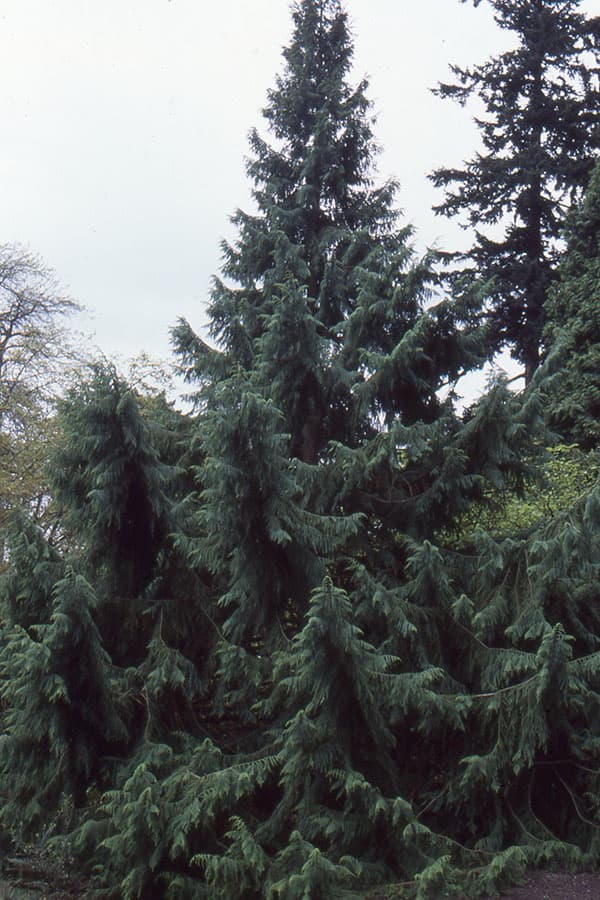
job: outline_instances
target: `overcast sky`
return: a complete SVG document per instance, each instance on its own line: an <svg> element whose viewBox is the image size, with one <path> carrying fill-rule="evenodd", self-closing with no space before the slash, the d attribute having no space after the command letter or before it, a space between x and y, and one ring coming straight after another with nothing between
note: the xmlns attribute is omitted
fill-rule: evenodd
<svg viewBox="0 0 600 900"><path fill-rule="evenodd" d="M221 238L233 236L227 219L237 206L248 207L249 186L244 171L248 130L262 124L260 110L281 66L281 49L292 33L287 0L0 0L0 67L3 89L0 175L2 188L0 243L20 242L42 256L68 291L94 315L83 325L106 355L134 355L143 350L162 357L169 356L169 329L181 315L200 330L212 275L219 270ZM485 3L477 9L456 0L347 0L355 40L355 79L367 75L377 120L376 137L384 149L379 165L381 177L395 176L401 182L400 206L416 228L420 247L436 242L448 248L457 238L453 224L432 215L431 205L440 199L425 176L440 164L454 164L472 155L477 136L465 110L431 96L430 88L448 76L448 63L476 64L507 46L507 36L496 27ZM591 10L598 0L584 4Z"/></svg>

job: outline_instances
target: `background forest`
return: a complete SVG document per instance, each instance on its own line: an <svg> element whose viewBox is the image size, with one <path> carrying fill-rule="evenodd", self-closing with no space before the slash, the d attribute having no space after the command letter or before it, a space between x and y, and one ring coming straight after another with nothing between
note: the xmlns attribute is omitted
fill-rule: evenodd
<svg viewBox="0 0 600 900"><path fill-rule="evenodd" d="M471 240L469 250L416 253L396 206L397 184L378 183L368 84L351 80L353 38L340 0L300 0L292 6L293 31L264 110L264 129L251 132L248 171L255 208L233 214L238 238L226 245L209 302L210 335L203 339L182 319L173 330L173 345L189 390L187 413L105 360L82 365L81 352L68 343L65 318L73 308L38 260L8 245L0 253L0 488L3 561L0 579L2 732L0 738L0 836L7 855L32 842L85 873L97 895L109 898L325 898L361 896L384 884L398 897L481 896L543 863L597 868L600 859L600 502L597 449L600 439L600 20L582 15L577 0L490 0L499 27L513 33L516 47L473 69L452 68L453 82L436 87L441 98L479 101L481 148L463 167L434 171L441 215L458 216ZM457 384L507 347L522 368L525 388L518 391L499 375L466 410L458 404Z"/></svg>

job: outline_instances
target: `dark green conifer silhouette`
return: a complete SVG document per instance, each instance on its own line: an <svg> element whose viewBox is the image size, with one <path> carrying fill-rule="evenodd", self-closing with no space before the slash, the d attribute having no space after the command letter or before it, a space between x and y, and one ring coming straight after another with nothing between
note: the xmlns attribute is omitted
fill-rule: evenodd
<svg viewBox="0 0 600 900"><path fill-rule="evenodd" d="M477 121L484 148L461 167L443 167L431 176L435 184L446 189L446 197L436 210L449 216L462 215L465 226L475 234L471 249L461 256L472 263L471 274L486 281L493 351L507 344L524 367L529 382L541 358L545 303L555 272L566 208L584 191L600 146L600 106L599 59L600 19L585 17L579 0L533 0L524 4L507 0L490 0L498 26L516 36L516 46L481 65L468 68L451 66L457 82L438 86L437 94L464 103L473 95L483 101L484 111Z"/></svg>

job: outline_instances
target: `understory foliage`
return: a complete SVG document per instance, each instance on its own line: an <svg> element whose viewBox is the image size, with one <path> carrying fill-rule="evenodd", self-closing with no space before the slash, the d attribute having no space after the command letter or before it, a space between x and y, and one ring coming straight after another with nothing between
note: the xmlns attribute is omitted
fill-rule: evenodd
<svg viewBox="0 0 600 900"><path fill-rule="evenodd" d="M1 826L12 841L56 840L88 874L99 897L120 899L303 900L355 897L378 885L394 884L398 897L480 896L520 877L528 864L597 865L599 861L600 645L600 495L594 458L573 444L543 449L550 439L543 422L557 374L548 360L521 395L498 377L469 409L458 411L453 390L461 376L484 363L490 342L476 290L451 301L440 293L435 254L417 255L395 207L396 184L378 184L367 84L351 85L352 44L347 18L340 0L302 0L293 5L293 34L264 113L269 135L250 134L254 212L236 212L237 239L223 247L223 274L214 281L210 304L210 344L180 320L173 339L195 406L184 416L161 397L136 392L109 364L95 365L59 406L58 444L49 466L54 511L61 530L60 553L25 514L12 519L0 582ZM566 261L555 307L585 285Z"/></svg>

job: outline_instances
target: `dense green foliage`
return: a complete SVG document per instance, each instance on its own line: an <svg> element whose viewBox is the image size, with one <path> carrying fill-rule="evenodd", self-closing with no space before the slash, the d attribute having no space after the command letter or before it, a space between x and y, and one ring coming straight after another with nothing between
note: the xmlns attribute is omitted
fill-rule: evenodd
<svg viewBox="0 0 600 900"><path fill-rule="evenodd" d="M538 479L528 484L522 494L518 495L513 492L491 490L485 504L475 504L456 524L453 531L443 534L443 540L453 540L459 544L473 539L477 531L488 532L497 537L507 537L511 535L522 533L572 506L593 488L600 474L598 454L585 451L576 445L555 444L544 451Z"/></svg>
<svg viewBox="0 0 600 900"><path fill-rule="evenodd" d="M60 553L25 515L11 524L0 585L0 663L3 721L0 743L0 823L13 843L55 833L105 898L317 899L351 896L392 881L405 897L478 896L520 876L527 864L595 865L599 862L598 751L600 717L600 499L595 458L573 445L541 451L547 438L543 420L557 375L541 370L520 396L500 378L464 413L443 392L487 357L489 333L480 326L477 293L467 289L454 301L440 295L434 254L417 259L394 205L396 185L377 185L367 84L350 85L352 42L340 0L299 0L293 7L294 32L265 111L269 137L251 134L254 213L236 212L237 240L224 248L223 277L215 279L209 308L211 345L181 320L173 339L196 405L188 415L134 389L107 364L94 366L59 406L59 439L48 470L63 539ZM594 200L594 184L574 218L555 309L579 291L593 304L595 243L581 244ZM572 338L567 372L576 373L578 338Z"/></svg>
<svg viewBox="0 0 600 900"><path fill-rule="evenodd" d="M462 168L443 168L432 175L435 185L446 187L446 197L436 210L450 216L462 214L473 233L473 245L465 256L472 264L471 273L484 281L490 312L492 349L508 344L524 366L529 381L540 361L547 292L555 278L558 243L564 223L564 209L584 190L600 146L600 57L600 18L587 18L580 10L580 0L533 0L524 4L506 0L490 0L498 26L514 34L517 46L474 68L451 67L457 83L439 85L438 94L464 104L473 94L483 102L484 112L477 120L484 148Z"/></svg>
<svg viewBox="0 0 600 900"><path fill-rule="evenodd" d="M547 340L550 347L561 352L560 373L554 378L549 397L549 422L557 431L586 448L598 447L600 440L600 378L598 374L600 363L600 164L596 164L583 202L571 212L566 232L567 249L559 268L559 279L552 292L547 307Z"/></svg>

